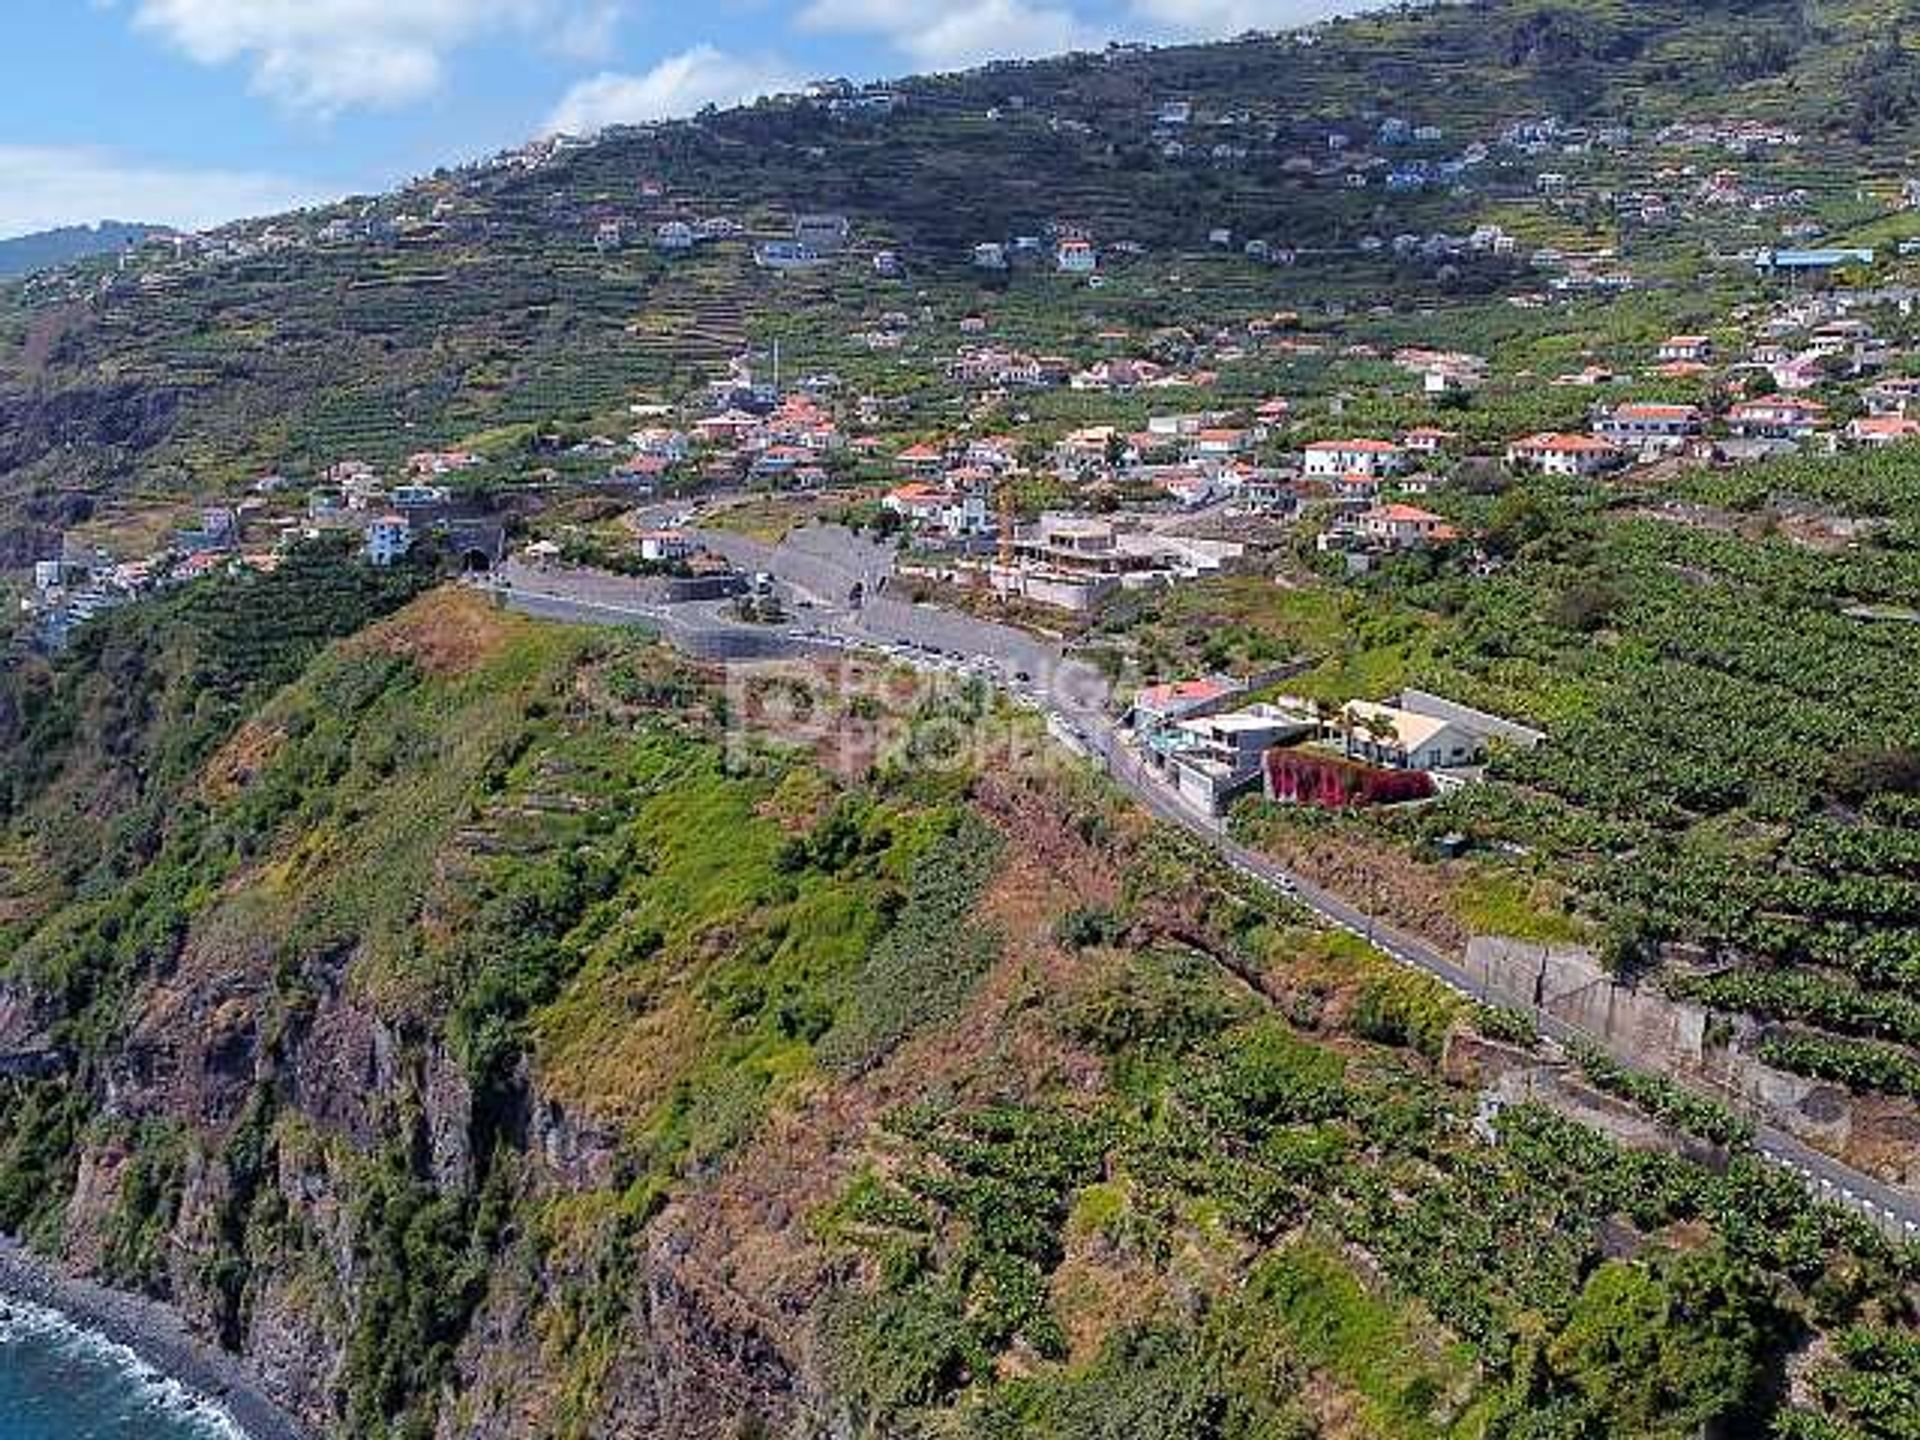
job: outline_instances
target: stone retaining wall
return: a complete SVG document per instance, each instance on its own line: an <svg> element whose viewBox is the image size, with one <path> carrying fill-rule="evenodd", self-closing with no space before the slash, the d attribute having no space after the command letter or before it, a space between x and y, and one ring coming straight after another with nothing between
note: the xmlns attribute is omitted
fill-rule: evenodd
<svg viewBox="0 0 1920 1440"><path fill-rule="evenodd" d="M1842 1087L1788 1073L1759 1061L1752 1052L1762 1028L1749 1022L1736 1023L1726 1043L1709 1043L1709 1011L1671 998L1655 988L1622 982L1605 971L1590 952L1574 947L1545 946L1496 937L1476 937L1468 945L1465 967L1489 1002L1554 1017L1577 1030L1622 1063L1690 1083L1691 1087L1720 1098L1740 1114L1770 1123L1819 1148L1840 1154L1854 1134L1856 1100Z"/></svg>

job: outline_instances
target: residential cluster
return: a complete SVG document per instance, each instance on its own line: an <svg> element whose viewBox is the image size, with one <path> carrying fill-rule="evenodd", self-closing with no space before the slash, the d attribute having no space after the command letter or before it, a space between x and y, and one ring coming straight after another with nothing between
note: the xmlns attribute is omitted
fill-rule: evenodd
<svg viewBox="0 0 1920 1440"><path fill-rule="evenodd" d="M1314 702L1282 694L1255 698L1285 681L1277 674L1246 677L1206 676L1148 686L1135 693L1126 718L1131 746L1187 803L1209 814L1224 814L1239 797L1257 792L1276 802L1329 808L1417 801L1476 779L1494 747L1531 749L1546 740L1543 732L1429 692L1409 688L1384 701Z"/></svg>

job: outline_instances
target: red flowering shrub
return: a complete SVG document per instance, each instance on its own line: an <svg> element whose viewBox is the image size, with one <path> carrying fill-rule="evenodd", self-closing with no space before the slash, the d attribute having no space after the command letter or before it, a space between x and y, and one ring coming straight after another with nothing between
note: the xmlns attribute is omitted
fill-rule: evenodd
<svg viewBox="0 0 1920 1440"><path fill-rule="evenodd" d="M1383 769L1339 757L1298 750L1272 750L1266 757L1268 797L1280 803L1295 803L1326 809L1340 809L1358 805L1389 805L1430 798L1434 792L1431 777L1424 772Z"/></svg>

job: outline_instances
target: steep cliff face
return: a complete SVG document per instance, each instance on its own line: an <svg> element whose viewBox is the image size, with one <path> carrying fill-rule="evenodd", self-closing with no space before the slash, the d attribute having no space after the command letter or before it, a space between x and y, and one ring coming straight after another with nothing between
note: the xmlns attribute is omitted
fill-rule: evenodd
<svg viewBox="0 0 1920 1440"><path fill-rule="evenodd" d="M1315 1434L1516 1435L1525 1416L1567 1413L1588 1433L1663 1435L1771 1422L1787 1345L1837 1326L1893 1327L1913 1300L1895 1258L1741 1156L1704 1168L1679 1144L1618 1149L1534 1104L1511 1105L1491 1146L1467 1072L1456 1089L1437 1069L1444 1037L1472 1018L1454 997L1326 935L1039 747L1032 725L964 686L929 693L853 674L772 667L728 685L637 638L543 627L440 591L316 653L307 625L266 646L224 710L181 705L178 675L204 685L208 664L139 653L130 634L74 659L32 706L43 752L16 794L8 880L57 873L55 889L8 920L11 959L0 982L0 1049L21 1063L0 1081L0 1222L112 1283L162 1296L323 1434L446 1439L1149 1435L1264 1440ZM139 726L107 720L106 665L147 676ZM1640 1286L1629 1344L1589 1347L1586 1336L1624 1324L1620 1286ZM89 768L85 752L110 734L122 759ZM1658 1350L1663 1389L1631 1383Z"/></svg>
<svg viewBox="0 0 1920 1440"><path fill-rule="evenodd" d="M699 681L660 653L504 620L468 596L438 595L356 638L221 737L174 791L122 915L86 938L153 930L116 980L114 1004L75 1009L60 983L91 960L57 924L34 927L4 1006L19 1053L59 1048L67 1068L55 1087L88 1111L32 1225L79 1267L164 1295L198 1327L253 1357L277 1397L318 1426L374 1433L401 1426L522 1434L530 1412L555 1431L713 1434L734 1413L819 1408L826 1393L787 1329L768 1330L752 1303L710 1281L661 1208L682 1185L697 1193L822 1026L832 1028L832 996L797 994L845 977L800 971L855 960L893 880L807 873L799 824L757 812L817 783L811 765L768 758L739 776L725 770L710 720L646 709L652 694L699 696ZM773 962L795 966L789 1001L814 1012L773 1022L738 1055L722 1055L702 990L723 968L743 991ZM881 827L860 844L900 867L966 817L964 805L936 796L889 805L904 834ZM562 1023L547 1045L530 1033L539 1010L571 1007L607 1040L639 1065L628 1074ZM127 734L135 771L168 737L107 722L76 734ZM61 789L57 805L97 817L105 789ZM635 987L637 965L670 953L659 974L607 1010L603 990ZM527 1350L572 1325L579 1343ZM746 996L731 1023L754 1019Z"/></svg>

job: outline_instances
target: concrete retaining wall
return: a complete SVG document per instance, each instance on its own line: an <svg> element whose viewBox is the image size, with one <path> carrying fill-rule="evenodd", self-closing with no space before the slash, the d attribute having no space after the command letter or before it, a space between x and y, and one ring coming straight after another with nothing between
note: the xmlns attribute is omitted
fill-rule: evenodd
<svg viewBox="0 0 1920 1440"><path fill-rule="evenodd" d="M1697 1005L1673 1000L1657 989L1626 984L1609 975L1589 952L1573 947L1551 947L1494 937L1477 937L1469 943L1465 967L1491 1003L1550 1015L1592 1038L1605 1052L1634 1067L1689 1082L1704 1093L1716 1095L1741 1114L1765 1120L1815 1146L1838 1153L1854 1132L1855 1099L1842 1087L1802 1077L1762 1063L1750 1052L1759 1040L1760 1026L1738 1023L1728 1044L1708 1044L1710 1013Z"/></svg>

